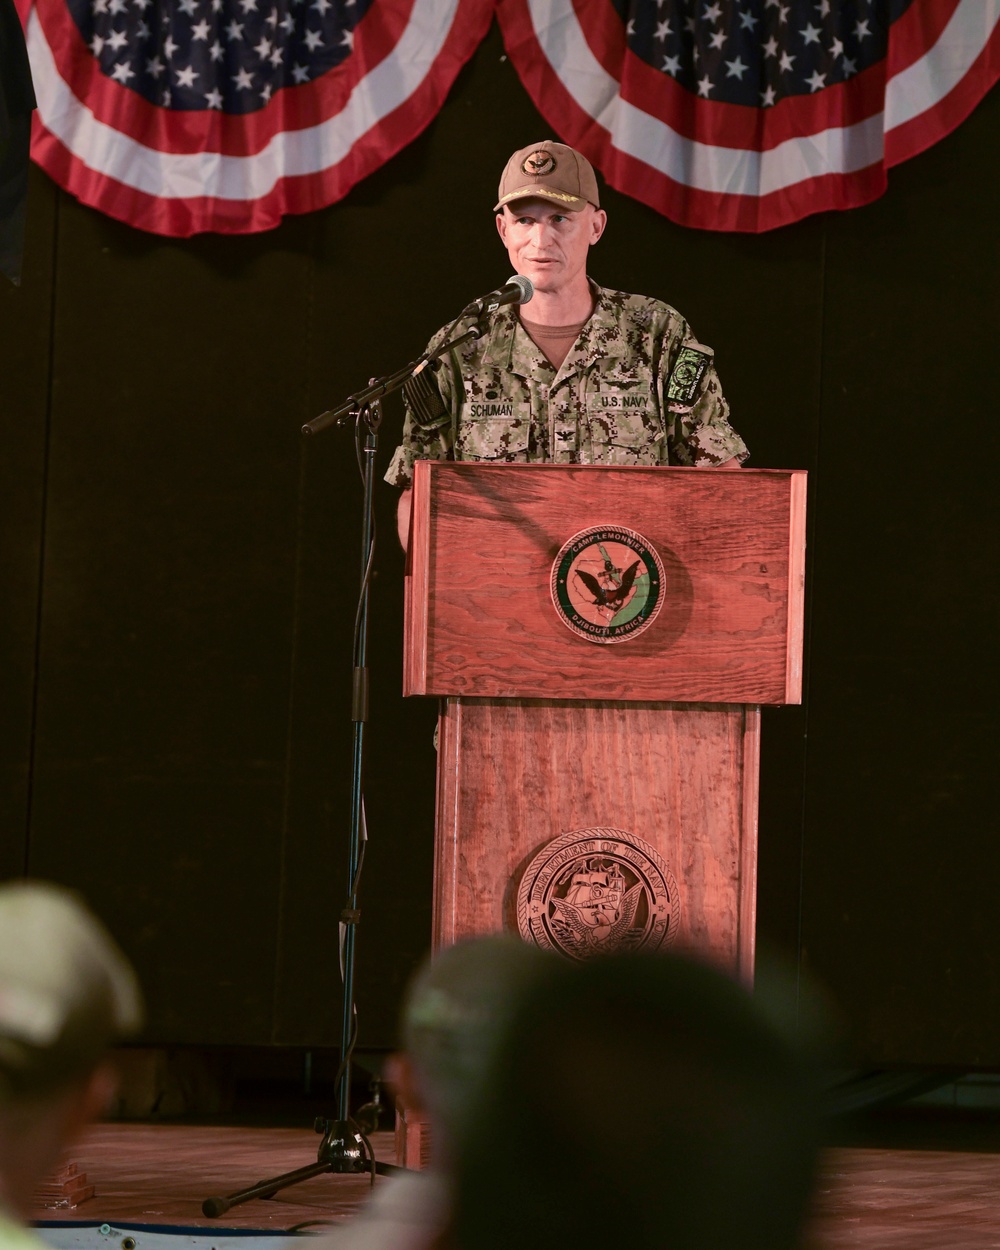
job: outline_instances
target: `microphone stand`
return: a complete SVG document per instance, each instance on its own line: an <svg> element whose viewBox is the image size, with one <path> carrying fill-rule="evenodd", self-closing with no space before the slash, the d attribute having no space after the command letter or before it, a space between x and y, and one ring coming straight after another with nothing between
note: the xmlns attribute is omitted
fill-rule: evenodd
<svg viewBox="0 0 1000 1250"><path fill-rule="evenodd" d="M324 1173L351 1174L369 1172L373 1186L375 1176L405 1169L377 1161L368 1137L350 1114L351 1060L357 1037L357 1013L354 998L356 932L359 923L358 890L367 839L363 790L365 731L368 718L369 674L367 659L369 593L375 547L374 504L374 465L382 416L381 398L401 388L417 369L463 343L481 337L486 329L487 308L467 331L402 368L376 379L338 405L303 425L302 434L312 435L332 426L342 426L354 420L363 485L360 591L355 622L355 642L352 666L352 701L353 741L351 819L349 843L348 895L340 915L340 956L343 987L342 1002L341 1057L335 1081L337 1092L337 1119L318 1117L313 1126L322 1136L316 1163L267 1179L232 1194L207 1198L202 1204L203 1215L216 1219L233 1207L254 1198L270 1198L283 1189ZM363 450L360 445L362 428L365 432Z"/></svg>

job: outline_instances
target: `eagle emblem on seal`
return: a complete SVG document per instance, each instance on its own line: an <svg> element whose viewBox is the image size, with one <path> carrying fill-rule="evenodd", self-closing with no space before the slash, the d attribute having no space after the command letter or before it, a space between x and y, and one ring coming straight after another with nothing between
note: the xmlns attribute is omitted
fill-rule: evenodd
<svg viewBox="0 0 1000 1250"><path fill-rule="evenodd" d="M610 949L632 949L643 935L633 927L642 889L641 882L626 889L625 879L617 865L604 857L575 860L560 878L560 884L569 876L568 890L563 897L553 896L551 903L550 924L564 950L578 956L588 955L606 947Z"/></svg>

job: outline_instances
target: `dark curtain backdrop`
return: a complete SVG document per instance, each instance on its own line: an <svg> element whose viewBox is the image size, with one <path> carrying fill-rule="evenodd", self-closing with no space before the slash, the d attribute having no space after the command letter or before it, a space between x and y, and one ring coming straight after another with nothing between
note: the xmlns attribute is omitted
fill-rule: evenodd
<svg viewBox="0 0 1000 1250"><path fill-rule="evenodd" d="M350 643L359 550L360 486L349 434L300 439L302 422L418 352L432 331L509 272L490 214L498 174L511 150L549 133L515 78L494 29L426 134L340 204L257 237L168 241L141 234L77 205L36 172L31 183L24 287L0 290L4 451L0 468L2 535L0 873L48 876L83 889L139 965L152 1007L149 1042L335 1046L340 1035L336 927L345 887L351 760ZM991 684L996 624L994 500L999 269L995 198L986 190L1000 132L1000 96L995 91L947 141L892 173L888 195L861 211L824 215L761 237L706 234L678 227L609 191L610 228L592 258L596 280L673 302L717 353L721 377L755 465L811 470L806 702L764 713L758 923L761 941L830 989L847 1023L858 1063L995 1065L998 1047L997 850ZM429 942L435 706L401 699L402 558L393 533L394 491L382 487L373 603L368 828L358 975L362 1047L391 1045L401 986ZM379 462L384 470L402 422L399 404L387 402Z"/></svg>

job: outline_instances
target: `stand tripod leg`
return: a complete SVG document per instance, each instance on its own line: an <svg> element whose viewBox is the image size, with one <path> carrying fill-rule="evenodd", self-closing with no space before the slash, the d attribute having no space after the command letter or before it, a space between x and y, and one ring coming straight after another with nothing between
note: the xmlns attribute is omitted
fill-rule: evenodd
<svg viewBox="0 0 1000 1250"><path fill-rule="evenodd" d="M258 1183L244 1190L222 1197L209 1197L202 1204L203 1215L210 1218L218 1218L233 1207L255 1198L267 1198L287 1187L332 1170L330 1162L321 1161Z"/></svg>
<svg viewBox="0 0 1000 1250"><path fill-rule="evenodd" d="M335 1158L327 1159L258 1183L244 1190L225 1196L207 1198L202 1205L203 1214L209 1218L218 1218L235 1206L256 1198L268 1198L283 1189L305 1180L329 1172L343 1173L352 1171L365 1172L385 1176L404 1169L392 1164L377 1161L372 1157L362 1161L359 1167L352 1162L346 1166L342 1160Z"/></svg>

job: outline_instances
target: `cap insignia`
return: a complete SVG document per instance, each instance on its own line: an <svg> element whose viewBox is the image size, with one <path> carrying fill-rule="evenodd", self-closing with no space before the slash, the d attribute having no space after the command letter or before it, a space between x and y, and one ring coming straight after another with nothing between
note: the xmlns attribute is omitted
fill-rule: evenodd
<svg viewBox="0 0 1000 1250"><path fill-rule="evenodd" d="M551 153L544 149L540 149L528 155L522 163L521 168L523 173L536 177L549 175L554 172L556 165L555 159Z"/></svg>

